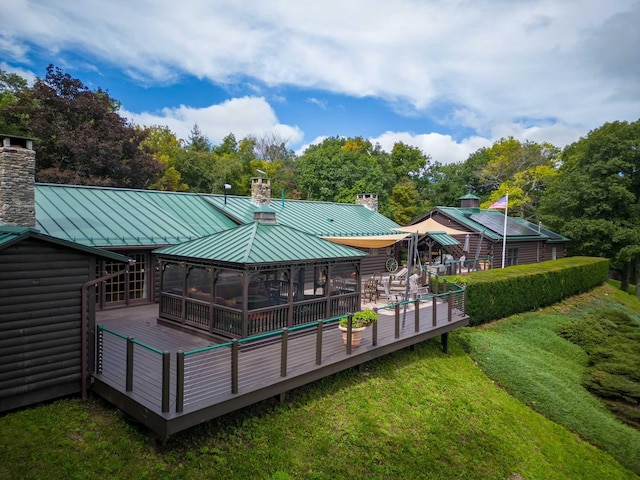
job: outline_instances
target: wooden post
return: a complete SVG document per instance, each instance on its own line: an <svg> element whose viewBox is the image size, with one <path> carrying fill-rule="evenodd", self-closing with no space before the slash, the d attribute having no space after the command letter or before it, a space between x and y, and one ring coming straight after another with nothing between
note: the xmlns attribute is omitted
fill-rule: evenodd
<svg viewBox="0 0 640 480"><path fill-rule="evenodd" d="M284 328L282 333L281 352L281 376L286 378L287 374L287 362L288 340L288 328Z"/></svg>
<svg viewBox="0 0 640 480"><path fill-rule="evenodd" d="M432 298L432 326L435 327L437 326L437 296L434 295Z"/></svg>
<svg viewBox="0 0 640 480"><path fill-rule="evenodd" d="M448 354L448 332L446 332L441 335L441 341L443 352L446 354Z"/></svg>
<svg viewBox="0 0 640 480"><path fill-rule="evenodd" d="M133 337L127 337L126 356L126 391L130 393L133 389L133 364L134 348Z"/></svg>
<svg viewBox="0 0 640 480"><path fill-rule="evenodd" d="M378 330L378 323L377 321L372 324L372 344L373 346L377 346Z"/></svg>
<svg viewBox="0 0 640 480"><path fill-rule="evenodd" d="M396 339L400 337L400 304L396 304L395 307L395 330L394 334Z"/></svg>
<svg viewBox="0 0 640 480"><path fill-rule="evenodd" d="M349 356L352 352L352 324L353 314L349 314L348 316L347 327L347 339L346 352Z"/></svg>
<svg viewBox="0 0 640 480"><path fill-rule="evenodd" d="M452 320L453 299L453 295L451 291L449 291L448 294L448 322L451 322ZM452 284L452 288L456 288L453 286Z"/></svg>
<svg viewBox="0 0 640 480"><path fill-rule="evenodd" d="M323 337L322 339L323 329L323 325L322 321L319 321L317 326L316 341L316 365L321 365L322 361L322 345Z"/></svg>
<svg viewBox="0 0 640 480"><path fill-rule="evenodd" d="M178 351L176 358L177 362L176 363L176 412L179 413L183 412L184 402L184 360L185 356L183 351Z"/></svg>
<svg viewBox="0 0 640 480"><path fill-rule="evenodd" d="M165 413L169 411L170 389L170 353L166 351L162 353L162 412Z"/></svg>
<svg viewBox="0 0 640 480"><path fill-rule="evenodd" d="M237 339L234 339L232 343L231 354L231 381L232 385L231 388L232 394L238 394L239 373L238 368L239 370L239 344Z"/></svg>
<svg viewBox="0 0 640 480"><path fill-rule="evenodd" d="M420 329L420 310L419 306L420 304L420 300L416 300L414 306L415 304L415 332L418 333Z"/></svg>

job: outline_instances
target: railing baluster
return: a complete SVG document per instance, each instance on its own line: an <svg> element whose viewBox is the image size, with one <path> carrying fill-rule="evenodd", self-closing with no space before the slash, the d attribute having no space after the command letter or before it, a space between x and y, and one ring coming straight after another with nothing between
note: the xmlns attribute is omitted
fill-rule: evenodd
<svg viewBox="0 0 640 480"><path fill-rule="evenodd" d="M166 351L162 353L162 412L165 413L169 411L170 391L170 353Z"/></svg>
<svg viewBox="0 0 640 480"><path fill-rule="evenodd" d="M433 327L437 326L437 296L434 295L432 298L432 325Z"/></svg>
<svg viewBox="0 0 640 480"><path fill-rule="evenodd" d="M239 344L237 339L234 339L232 344L231 353L231 372L232 394L238 394L239 366L239 357L238 359L239 351Z"/></svg>
<svg viewBox="0 0 640 480"><path fill-rule="evenodd" d="M179 413L183 412L184 404L184 367L185 355L183 351L178 351L176 357L176 412Z"/></svg>
<svg viewBox="0 0 640 480"><path fill-rule="evenodd" d="M322 361L322 353L323 331L323 324L321 320L317 325L316 342L316 365L321 365Z"/></svg>
<svg viewBox="0 0 640 480"><path fill-rule="evenodd" d="M127 337L126 358L126 391L130 393L133 389L133 366L134 364L133 360L134 350L134 343L132 337Z"/></svg>
<svg viewBox="0 0 640 480"><path fill-rule="evenodd" d="M287 362L288 340L288 328L284 328L282 333L281 354L281 376L286 378L287 374Z"/></svg>
<svg viewBox="0 0 640 480"><path fill-rule="evenodd" d="M420 330L420 300L418 299L417 298L414 304L415 308L415 331L417 334Z"/></svg>
<svg viewBox="0 0 640 480"><path fill-rule="evenodd" d="M400 304L396 304L395 307L395 330L394 334L396 339L400 337Z"/></svg>

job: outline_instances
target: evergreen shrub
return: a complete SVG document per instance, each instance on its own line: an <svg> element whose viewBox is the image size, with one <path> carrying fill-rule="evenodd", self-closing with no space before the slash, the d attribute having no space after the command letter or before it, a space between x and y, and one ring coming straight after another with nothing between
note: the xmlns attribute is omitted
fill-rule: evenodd
<svg viewBox="0 0 640 480"><path fill-rule="evenodd" d="M564 299L589 290L605 282L608 278L609 259L596 257L568 257L562 259L470 273L465 276L446 277L459 285L466 284L466 313L470 316L470 325L478 325L515 314L533 310L558 302Z"/></svg>

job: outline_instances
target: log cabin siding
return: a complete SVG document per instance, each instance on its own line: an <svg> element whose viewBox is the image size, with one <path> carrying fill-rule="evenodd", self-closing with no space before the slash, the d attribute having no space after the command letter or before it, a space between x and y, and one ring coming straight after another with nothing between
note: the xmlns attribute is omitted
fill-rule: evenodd
<svg viewBox="0 0 640 480"><path fill-rule="evenodd" d="M78 392L81 388L81 286L95 275L95 257L86 253L35 238L28 238L16 244L6 248L0 252L0 412Z"/></svg>

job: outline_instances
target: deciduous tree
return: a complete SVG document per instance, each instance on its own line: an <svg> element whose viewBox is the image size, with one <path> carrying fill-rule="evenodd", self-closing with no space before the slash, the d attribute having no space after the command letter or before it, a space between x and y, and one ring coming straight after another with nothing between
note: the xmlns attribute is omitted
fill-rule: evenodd
<svg viewBox="0 0 640 480"><path fill-rule="evenodd" d="M637 254L640 250L640 140L640 120L632 123L622 122L607 123L564 149L561 156L562 165L557 176L552 182L540 203L539 216L542 221L556 231L570 238L569 253L612 258L613 266L621 270L623 278L629 278L637 261Z"/></svg>
<svg viewBox="0 0 640 480"><path fill-rule="evenodd" d="M35 137L36 159L36 177L38 181L53 182L67 182L139 188L148 188L162 171L162 165L139 147L146 136L146 130L135 128L118 114L119 104L101 89L92 91L77 79L50 64L44 79L37 79L32 88L24 88L18 94L18 102L10 108L12 116L21 120L21 126L27 135Z"/></svg>

